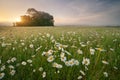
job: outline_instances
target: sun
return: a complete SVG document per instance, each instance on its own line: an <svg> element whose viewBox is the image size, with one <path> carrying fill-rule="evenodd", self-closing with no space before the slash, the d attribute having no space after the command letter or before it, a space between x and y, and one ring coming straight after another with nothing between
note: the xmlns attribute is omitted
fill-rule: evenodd
<svg viewBox="0 0 120 80"><path fill-rule="evenodd" d="M17 22L21 22L21 19L20 18L16 18L15 22L16 21Z"/></svg>

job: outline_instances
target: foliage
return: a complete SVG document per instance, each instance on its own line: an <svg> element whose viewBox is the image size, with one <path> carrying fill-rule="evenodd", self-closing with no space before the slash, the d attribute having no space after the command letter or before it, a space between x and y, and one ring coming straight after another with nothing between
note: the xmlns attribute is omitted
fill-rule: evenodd
<svg viewBox="0 0 120 80"><path fill-rule="evenodd" d="M34 8L30 8L27 10L27 14L29 15L25 15L21 16L21 22L16 22L16 26L54 26L54 21L53 16L45 12L35 10Z"/></svg>

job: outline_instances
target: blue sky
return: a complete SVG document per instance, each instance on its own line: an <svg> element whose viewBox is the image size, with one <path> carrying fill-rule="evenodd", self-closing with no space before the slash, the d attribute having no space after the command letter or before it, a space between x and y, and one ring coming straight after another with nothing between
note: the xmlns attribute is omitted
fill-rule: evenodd
<svg viewBox="0 0 120 80"><path fill-rule="evenodd" d="M54 16L55 21L55 25L84 25L82 24L89 25L120 25L120 0L0 0L0 22L11 22L16 20L17 17L18 19L20 15L24 15L25 14L27 9L30 8L34 8L39 11L44 11L49 13Z"/></svg>

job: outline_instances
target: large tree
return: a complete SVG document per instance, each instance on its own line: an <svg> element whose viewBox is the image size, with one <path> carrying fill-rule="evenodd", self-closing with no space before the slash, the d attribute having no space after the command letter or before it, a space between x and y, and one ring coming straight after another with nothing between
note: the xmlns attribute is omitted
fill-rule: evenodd
<svg viewBox="0 0 120 80"><path fill-rule="evenodd" d="M21 22L16 22L16 26L54 26L54 20L53 16L48 13L42 11L38 11L33 8L29 8L27 11L27 15L25 15L21 16Z"/></svg>

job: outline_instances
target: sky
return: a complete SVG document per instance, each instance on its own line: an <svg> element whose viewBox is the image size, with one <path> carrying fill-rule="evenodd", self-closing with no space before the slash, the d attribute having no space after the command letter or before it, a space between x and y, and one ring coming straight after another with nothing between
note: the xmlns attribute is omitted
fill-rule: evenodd
<svg viewBox="0 0 120 80"><path fill-rule="evenodd" d="M34 8L39 11L42 11L47 12L54 16L55 24L56 25L120 25L120 0L0 0L0 22L13 22L17 20L22 15L26 14L27 9L30 8Z"/></svg>

